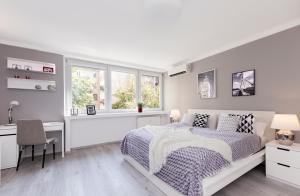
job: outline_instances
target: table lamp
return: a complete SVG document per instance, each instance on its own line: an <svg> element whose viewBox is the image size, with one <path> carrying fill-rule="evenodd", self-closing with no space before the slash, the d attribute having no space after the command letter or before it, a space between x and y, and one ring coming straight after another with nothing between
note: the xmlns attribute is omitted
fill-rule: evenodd
<svg viewBox="0 0 300 196"><path fill-rule="evenodd" d="M300 130L300 126L299 121L297 115L293 114L275 114L275 115L271 124L271 128L276 130L275 134L275 138L279 144L285 145L289 145L288 146L293 144L295 138L295 134L291 131L298 131Z"/></svg>
<svg viewBox="0 0 300 196"><path fill-rule="evenodd" d="M13 107L18 106L20 105L18 101L13 100L13 102L12 100L9 104L8 115L9 124L12 124L13 122L12 113Z"/></svg>
<svg viewBox="0 0 300 196"><path fill-rule="evenodd" d="M178 122L179 122L180 118L180 111L177 109L172 109L170 113L170 117L171 123Z"/></svg>

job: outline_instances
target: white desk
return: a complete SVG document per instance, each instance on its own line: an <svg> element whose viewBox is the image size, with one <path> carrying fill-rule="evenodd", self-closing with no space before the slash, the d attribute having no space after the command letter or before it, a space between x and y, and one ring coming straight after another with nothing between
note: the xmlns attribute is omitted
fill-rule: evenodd
<svg viewBox="0 0 300 196"><path fill-rule="evenodd" d="M17 127L15 126L10 126L0 125L0 145L2 142L2 154L0 158L0 159L2 163L2 166L0 162L0 168L3 169L14 167L16 167L18 154L18 147L16 141L16 137ZM62 157L64 157L65 147L65 142L64 123L62 122L46 122L48 123L43 123L45 132L47 132L60 131L62 136L61 144L62 146Z"/></svg>

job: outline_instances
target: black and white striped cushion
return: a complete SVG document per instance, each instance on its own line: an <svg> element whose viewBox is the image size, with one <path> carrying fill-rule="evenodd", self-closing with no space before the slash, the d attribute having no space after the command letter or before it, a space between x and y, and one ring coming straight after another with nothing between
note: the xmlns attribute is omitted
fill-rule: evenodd
<svg viewBox="0 0 300 196"><path fill-rule="evenodd" d="M193 126L196 127L206 128L207 126L208 120L210 115L206 114L195 114L194 123L193 121Z"/></svg>
<svg viewBox="0 0 300 196"><path fill-rule="evenodd" d="M240 117L240 120L239 125L237 129L237 132L247 133L251 133L254 134L255 132L254 126L255 120L255 118L253 114L237 115L239 114L228 114L231 116L236 116Z"/></svg>

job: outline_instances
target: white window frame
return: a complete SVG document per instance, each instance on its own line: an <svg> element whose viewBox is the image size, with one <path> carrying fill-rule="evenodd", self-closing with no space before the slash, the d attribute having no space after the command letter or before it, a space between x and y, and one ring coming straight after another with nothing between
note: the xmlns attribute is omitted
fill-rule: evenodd
<svg viewBox="0 0 300 196"><path fill-rule="evenodd" d="M164 88L163 85L163 73L157 72L148 71L132 68L123 67L114 65L110 65L101 63L82 60L75 59L71 58L65 58L64 70L65 82L64 80L65 86L65 114L69 116L72 106L72 66L87 68L98 69L104 71L105 89L105 109L96 109L97 114L100 113L124 113L129 112L127 113L137 112L137 106L133 109L112 109L111 74L112 71L116 71L134 74L136 78L136 103L140 102L142 101L141 92L141 79L142 75L157 76L159 77L160 87L160 108L144 108L144 111L162 111L164 106L163 99ZM86 115L86 111L82 111L78 114L82 115Z"/></svg>
<svg viewBox="0 0 300 196"><path fill-rule="evenodd" d="M67 114L69 114L73 104L72 101L72 67L77 67L94 69L104 71L104 76L105 100L104 109L97 109L96 107L96 112L99 113L105 113L109 111L109 103L108 98L109 100L108 93L108 79L107 81L108 75L108 65L97 63L89 62L78 60L70 60L70 62L67 62L66 65L66 72L71 72L68 74L66 74L66 80L68 80L71 82L67 82L71 84L68 85L68 87L66 82L66 88L70 90L68 91L71 91L66 93L70 95L68 96L67 97L67 103L68 101L67 107L68 109ZM78 113L81 114L86 114L86 110L84 109L79 109ZM69 75L70 78L69 79L67 75Z"/></svg>
<svg viewBox="0 0 300 196"><path fill-rule="evenodd" d="M109 79L108 83L110 84L109 94L109 98L110 102L109 109L111 112L133 112L137 111L137 107L132 109L112 109L112 98L111 77L113 71L117 72L121 72L130 74L134 74L136 79L135 83L136 87L135 86L136 94L136 104L138 103L139 99L139 77L138 70L134 69L127 68L116 66L110 65L109 68Z"/></svg>
<svg viewBox="0 0 300 196"><path fill-rule="evenodd" d="M143 110L148 111L157 111L162 110L163 106L161 105L163 105L162 100L163 102L163 94L162 77L162 73L146 71L142 70L140 70L139 73L139 102L143 102L142 97L142 92L141 94L142 88L142 77L143 75L150 76L159 77L159 81L160 95L159 99L160 105L160 107L158 108L143 108Z"/></svg>

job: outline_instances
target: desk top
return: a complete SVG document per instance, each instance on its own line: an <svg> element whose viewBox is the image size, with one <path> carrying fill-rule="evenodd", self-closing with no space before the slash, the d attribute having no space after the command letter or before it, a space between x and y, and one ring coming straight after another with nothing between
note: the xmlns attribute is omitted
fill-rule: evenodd
<svg viewBox="0 0 300 196"><path fill-rule="evenodd" d="M45 122L43 123L44 127L55 126L60 126L65 124L62 122ZM17 125L15 124L13 125L0 125L0 130L5 129L13 129L17 128Z"/></svg>
<svg viewBox="0 0 300 196"><path fill-rule="evenodd" d="M59 126L63 126L64 124L64 122L44 122L43 125L46 129L46 127ZM16 125L0 125L0 131L3 130L9 130L16 129Z"/></svg>

